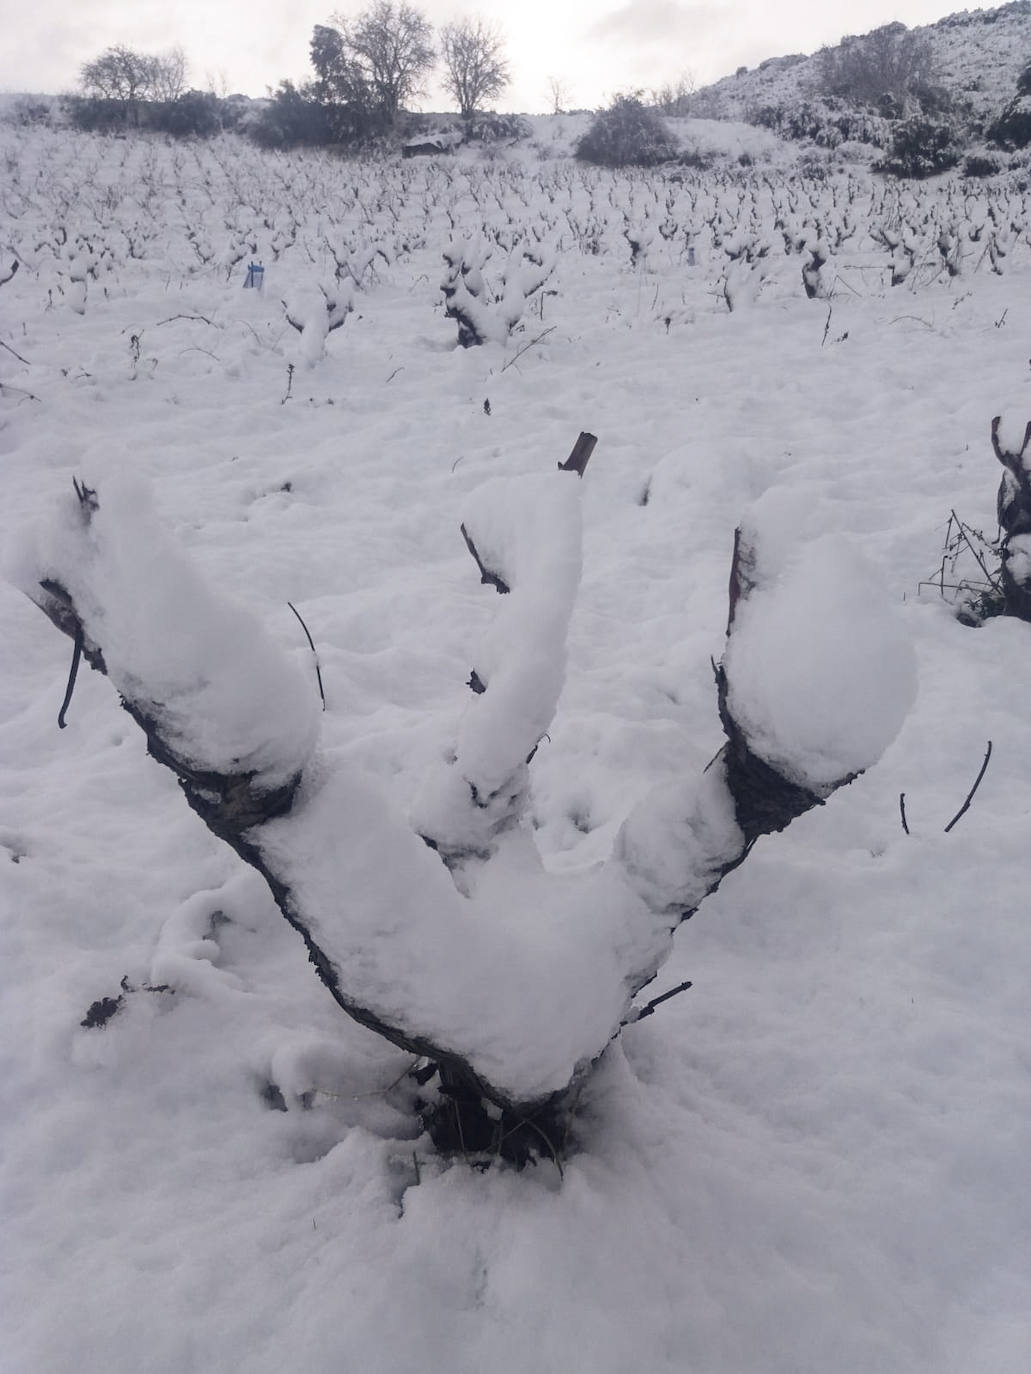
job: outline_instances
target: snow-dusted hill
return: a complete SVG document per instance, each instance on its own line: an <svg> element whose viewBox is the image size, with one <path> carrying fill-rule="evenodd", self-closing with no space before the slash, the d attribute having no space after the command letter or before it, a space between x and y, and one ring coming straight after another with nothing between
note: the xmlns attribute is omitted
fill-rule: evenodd
<svg viewBox="0 0 1031 1374"><path fill-rule="evenodd" d="M1014 95L1018 76L1031 59L1031 3L1027 0L1015 0L998 8L958 12L931 25L914 27L913 33L925 36L932 45L938 81L954 96L966 102L974 115L991 117ZM772 57L755 68L725 78L698 91L692 102L692 110L716 118L748 119L754 111L770 106L791 107L810 99L817 71L817 55L796 54Z"/></svg>

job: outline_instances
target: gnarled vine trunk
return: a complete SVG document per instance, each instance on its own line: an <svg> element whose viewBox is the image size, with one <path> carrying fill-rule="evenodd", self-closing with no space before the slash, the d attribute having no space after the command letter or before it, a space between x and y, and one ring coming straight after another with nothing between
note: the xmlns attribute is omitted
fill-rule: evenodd
<svg viewBox="0 0 1031 1374"><path fill-rule="evenodd" d="M440 1148L515 1158L560 1151L579 1089L669 952L672 933L743 859L759 836L780 830L861 770L813 780L779 756L735 707L733 653L716 670L719 711L728 741L703 775L647 797L627 816L608 862L578 877L549 875L539 861L525 816L532 757L553 716L562 685L566 632L581 568L579 482L594 442L583 435L561 475L512 480L476 493L462 531L484 579L500 593L498 623L473 666L469 704L453 749L419 801L411 824L366 780L316 753L318 718L308 685L247 613L220 600L169 542L138 496L77 485L54 527L39 538L22 577L23 588L94 669L109 676L157 761L175 772L187 802L213 833L263 876L282 914L303 940L319 977L347 1015L436 1068L441 1095L425 1121ZM728 646L733 646L743 611L764 581L753 539L738 532L733 556ZM520 911L547 921L546 949L521 927ZM572 987L581 989L575 1016L565 1006Z"/></svg>

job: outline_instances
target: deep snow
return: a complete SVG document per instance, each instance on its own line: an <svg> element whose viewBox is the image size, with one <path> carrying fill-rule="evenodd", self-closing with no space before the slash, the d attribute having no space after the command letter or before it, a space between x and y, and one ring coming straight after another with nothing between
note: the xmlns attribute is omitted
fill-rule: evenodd
<svg viewBox="0 0 1031 1374"><path fill-rule="evenodd" d="M923 261L892 289L884 252L860 228L832 265L832 301L804 297L798 256L769 253L726 309L724 239L696 216L689 267L681 186L566 169L354 168L315 157L268 158L230 142L193 149L6 131L2 270L16 251L23 267L0 291L0 441L6 478L1 537L8 556L70 496L73 475L99 487L112 472L150 483L161 528L221 598L246 608L315 691L310 651L286 602L300 609L315 639L327 695L322 744L403 815L468 731L466 681L500 607L467 554L457 527L488 482L548 473L584 428L600 438L583 486L583 559L559 710L531 765L531 830L550 870L573 876L606 859L628 813L658 785L690 786L721 744L710 658L722 653L733 530L757 503L786 559L827 577L837 561L810 552L849 543L874 565L891 607L855 613L899 618L918 661L918 690L897 737L869 773L755 851L683 930L653 992L690 978L695 986L625 1033L585 1092L564 1166L478 1172L433 1157L413 1115L407 1058L345 1020L259 882L192 816L102 678L83 674L63 733L55 727L71 649L13 584L1 583L0 784L5 1367L13 1373L517 1370L716 1374L1024 1371L1031 1346L1027 859L1031 630L1010 620L967 630L919 583L937 568L949 509L991 533L998 473L987 434L997 412L1020 430L1029 413L1027 228L1016 227L999 277L969 239L957 277ZM561 245L551 288L509 343L459 351L438 294L450 215L481 230L536 222ZM285 322L282 300L333 282L332 245L376 236L386 251L362 276L348 319L315 349ZM821 666L846 664L857 643L851 622L829 623ZM802 592L782 653L810 661L814 645ZM526 911L527 962L546 964L546 922ZM992 739L993 761L966 817L945 836ZM123 997L103 1029L81 1027L92 1002ZM264 292L241 289L252 256L265 262ZM652 228L635 269L623 231ZM591 997L587 973L569 992L570 1017ZM829 186L810 188L824 222L833 220ZM715 182L699 203L741 204ZM677 236L659 233L668 192ZM779 242L760 198L759 230Z"/></svg>

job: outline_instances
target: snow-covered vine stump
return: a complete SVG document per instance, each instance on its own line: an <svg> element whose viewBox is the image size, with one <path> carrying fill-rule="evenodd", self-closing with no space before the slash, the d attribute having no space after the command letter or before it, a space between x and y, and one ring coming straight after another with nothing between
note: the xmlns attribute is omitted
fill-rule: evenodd
<svg viewBox="0 0 1031 1374"><path fill-rule="evenodd" d="M633 1000L667 959L674 930L748 853L757 837L780 829L876 761L901 724L913 694L913 652L892 614L871 591L870 568L842 539L827 537L793 554L755 525L738 534L733 564L730 625L717 688L727 744L703 775L656 789L631 809L608 860L579 873L549 873L542 861L526 814L534 749L551 724L564 681L567 629L581 574L581 475L593 436L584 436L561 473L491 482L472 494L462 527L478 564L500 592L496 625L476 655L471 694L453 746L409 819L348 762L317 750L321 713L313 685L252 617L215 594L163 532L142 488L114 480L98 491L78 484L47 525L29 537L14 562L15 580L96 669L109 677L156 759L177 775L188 802L212 831L264 877L283 916L303 938L318 975L347 1015L425 1061L439 1085L422 1118L439 1149L523 1162L532 1155L561 1158L573 1108L594 1065L634 1015Z"/></svg>
<svg viewBox="0 0 1031 1374"><path fill-rule="evenodd" d="M1001 546L1001 577L1006 614L1031 622L1031 451L1031 422L1027 423L1019 447L1011 439L1005 442L1001 434L1002 418L996 415L991 423L991 439L995 455L1004 468L997 499L998 522L1003 534Z"/></svg>
<svg viewBox="0 0 1031 1374"><path fill-rule="evenodd" d="M490 342L504 343L520 323L531 302L543 288L555 269L558 255L554 249L531 240L521 241L505 255L490 246L482 234L465 239L456 236L443 253L446 270L441 285L446 317L456 321L459 345L465 349ZM487 268L493 268L497 279L488 283Z"/></svg>

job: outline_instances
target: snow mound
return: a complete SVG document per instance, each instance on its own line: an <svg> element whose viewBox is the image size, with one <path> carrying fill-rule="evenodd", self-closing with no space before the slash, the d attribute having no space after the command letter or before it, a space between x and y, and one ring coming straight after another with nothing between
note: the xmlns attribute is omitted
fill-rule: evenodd
<svg viewBox="0 0 1031 1374"><path fill-rule="evenodd" d="M725 659L731 713L746 733L752 750L787 778L820 794L830 790L834 784L873 765L895 738L916 696L916 671L913 647L875 569L856 547L837 536L826 535L807 546L767 584L758 587L739 604Z"/></svg>
<svg viewBox="0 0 1031 1374"><path fill-rule="evenodd" d="M258 786L270 790L297 776L313 751L320 721L314 689L296 664L286 658L253 616L214 593L161 527L145 485L133 477L112 476L100 489L87 519L82 503L70 494L51 521L24 540L9 562L10 578L35 600L42 580L54 580L70 594L89 642L102 646L107 673L120 695L161 723L161 733L180 759L199 770L254 775Z"/></svg>

